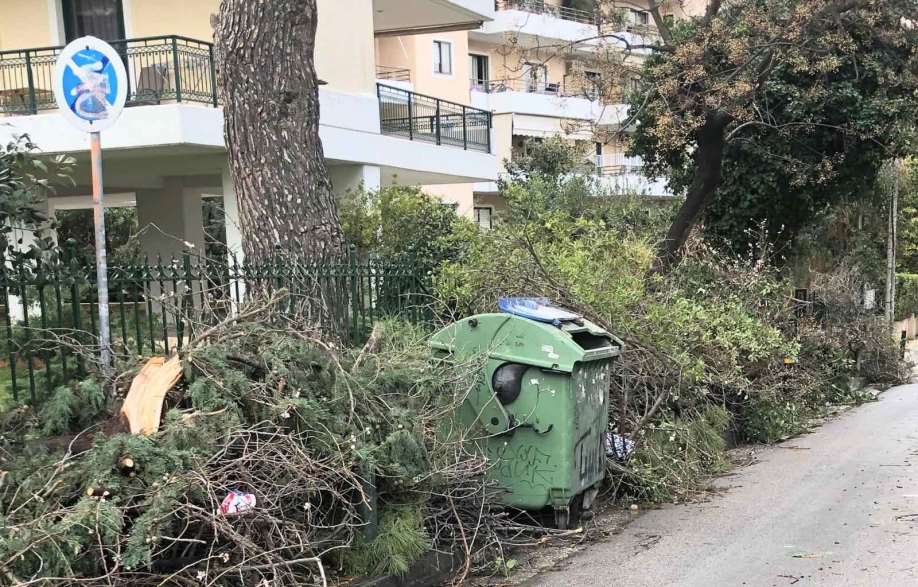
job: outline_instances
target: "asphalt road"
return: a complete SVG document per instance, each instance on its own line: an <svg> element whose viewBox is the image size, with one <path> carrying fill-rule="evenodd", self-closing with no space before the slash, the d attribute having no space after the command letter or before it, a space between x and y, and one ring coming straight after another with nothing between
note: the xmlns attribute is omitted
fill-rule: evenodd
<svg viewBox="0 0 918 587"><path fill-rule="evenodd" d="M720 481L730 490L705 504L668 507L641 515L613 540L598 544L573 557L563 570L544 574L528 583L540 587L726 587L741 586L758 587L787 586L918 587L918 384L896 388L881 395L879 401L849 411L812 433L757 454L758 462Z"/></svg>

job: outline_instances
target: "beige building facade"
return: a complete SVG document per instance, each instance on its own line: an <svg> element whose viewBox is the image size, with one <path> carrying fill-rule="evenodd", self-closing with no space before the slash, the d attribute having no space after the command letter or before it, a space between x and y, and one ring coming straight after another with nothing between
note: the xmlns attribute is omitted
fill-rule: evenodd
<svg viewBox="0 0 918 587"><path fill-rule="evenodd" d="M129 79L128 104L117 124L104 131L106 193L112 205L137 207L143 249L150 254L176 254L189 244L202 247L201 198L222 198L227 215L227 237L231 248L239 248L235 194L228 171L223 134L223 116L216 84L211 19L219 10L219 0L0 0L0 140L26 133L47 154L67 153L77 158L76 185L62 190L47 203L50 211L91 207L91 180L88 167L88 138L68 125L58 111L52 95L54 63L61 47L74 38L90 34L108 40L123 56ZM493 14L493 0L318 0L319 22L314 63L320 80L320 135L334 188L338 193L361 186L371 190L393 183L426 186L432 191L465 193L462 187L497 179L499 161L492 149L490 112L474 108L459 83L467 83L468 71L455 71L453 84L429 71L429 82L419 84L437 97L423 96L410 85L391 79L378 79L378 68L389 60L389 39L398 39L397 52L412 68L432 59L432 46L416 39L439 35L460 41L467 30L478 28ZM438 118L423 109L429 102L443 114ZM471 216L471 197L465 197L462 212Z"/></svg>
<svg viewBox="0 0 918 587"><path fill-rule="evenodd" d="M659 38L645 0L613 3L619 18L612 24L593 13L565 7L563 0L494 0L488 19L478 29L440 34L377 38L377 52L386 73L395 71L400 81L418 92L442 97L491 112L492 120L493 149L504 171L504 162L522 153L526 140L562 136L583 146L588 166L602 188L611 194L636 193L659 197L671 196L665 181L650 181L643 176L641 159L625 156L626 141L617 136L629 112L623 96L637 82L625 79L605 79L608 69L597 62L616 50L637 69L647 53L637 50L625 56L615 38L625 38L634 43L649 43ZM473 210L473 216L486 226L505 205L499 196L496 181L451 186L428 186L428 190ZM661 12L665 19L684 19L703 10L705 0L692 0L664 5ZM452 72L446 76L436 70L446 60L438 54L446 45ZM614 33L614 37L602 38L602 33Z"/></svg>

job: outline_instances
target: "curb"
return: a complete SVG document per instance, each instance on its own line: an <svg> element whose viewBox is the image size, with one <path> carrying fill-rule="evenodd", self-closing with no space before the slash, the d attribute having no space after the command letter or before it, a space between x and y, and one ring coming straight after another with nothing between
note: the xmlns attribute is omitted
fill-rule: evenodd
<svg viewBox="0 0 918 587"><path fill-rule="evenodd" d="M437 551L431 551L418 559L404 575L398 575L390 574L356 583L351 587L429 587L433 585L438 585L450 578L462 568L462 557Z"/></svg>

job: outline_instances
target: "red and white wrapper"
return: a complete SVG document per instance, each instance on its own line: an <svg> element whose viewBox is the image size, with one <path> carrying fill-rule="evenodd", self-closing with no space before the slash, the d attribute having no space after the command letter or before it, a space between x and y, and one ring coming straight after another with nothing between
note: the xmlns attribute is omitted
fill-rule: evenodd
<svg viewBox="0 0 918 587"><path fill-rule="evenodd" d="M220 513L224 515L234 515L242 513L255 508L257 500L255 495L236 490L233 490L225 497L220 507Z"/></svg>

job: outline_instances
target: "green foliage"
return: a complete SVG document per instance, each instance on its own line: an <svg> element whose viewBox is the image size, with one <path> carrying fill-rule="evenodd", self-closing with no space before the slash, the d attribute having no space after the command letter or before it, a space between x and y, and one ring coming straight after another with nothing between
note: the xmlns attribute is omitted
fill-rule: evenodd
<svg viewBox="0 0 918 587"><path fill-rule="evenodd" d="M787 439L806 430L806 418L801 412L800 406L791 401L784 402L762 399L758 399L745 403L740 416L745 437L752 442L772 443Z"/></svg>
<svg viewBox="0 0 918 587"><path fill-rule="evenodd" d="M918 316L918 274L904 273L897 273L897 279L896 302L896 320L902 320L914 316Z"/></svg>
<svg viewBox="0 0 918 587"><path fill-rule="evenodd" d="M116 207L107 209L105 215L106 245L111 265L130 264L137 261L140 257L138 230L137 211L135 207ZM90 208L76 210L60 210L56 212L58 242L64 244L73 239L75 246L74 254L81 260L94 259L95 251L95 234L93 212Z"/></svg>
<svg viewBox="0 0 918 587"><path fill-rule="evenodd" d="M764 222L774 245L785 246L811 219L831 204L870 200L884 160L906 154L914 131L916 78L912 74L918 31L908 23L917 10L913 2L895 0L864 5L829 0L744 0L716 5L709 22L688 19L675 26L669 50L652 51L641 72L645 90L632 96L630 104L638 119L630 153L644 157L645 170L658 177L666 176L677 191L684 191L702 174L715 179L721 174L717 160L724 140L723 183L696 195L711 241L740 254L759 245L751 233Z"/></svg>
<svg viewBox="0 0 918 587"><path fill-rule="evenodd" d="M49 398L41 404L40 417L42 424L42 433L47 436L59 434L65 434L75 427L79 428L88 424L102 412L105 406L105 397L99 385L93 381L87 380L80 383L73 388L63 386L57 388Z"/></svg>
<svg viewBox="0 0 918 587"><path fill-rule="evenodd" d="M5 253L33 258L41 257L49 261L53 254L53 240L44 231L55 226L44 212L39 211L40 206L59 184L73 184L70 176L75 159L62 155L44 159L39 157L39 148L26 136L15 136L5 145L0 145L0 249ZM21 251L18 246L23 244L27 233L31 233L34 239L28 250Z"/></svg>
<svg viewBox="0 0 918 587"><path fill-rule="evenodd" d="M475 237L476 228L466 219L458 215L453 207L444 204L435 197L423 192L418 187L390 186L375 192L368 192L362 188L348 193L339 201L339 212L346 239L362 253L374 253L388 257L405 257L410 254L420 266L433 266L444 260L455 259L462 255L469 240Z"/></svg>
<svg viewBox="0 0 918 587"><path fill-rule="evenodd" d="M435 278L436 293L451 312L459 316L492 311L501 296L545 296L574 309L626 340L628 348L616 365L617 377L610 406L610 420L621 434L637 433L638 447L628 466L611 465L624 489L643 499L668 500L704 488L706 476L723 468L723 437L729 429L755 442L776 442L801 431L806 421L831 404L858 402L865 398L850 391L850 379L857 374L874 381L904 381L905 371L883 322L858 303L864 273L847 266L830 267L831 273L811 275L822 309L812 318L795 320L790 295L794 285L769 261L774 258L766 238L757 255L729 255L703 241L693 241L682 263L665 275L649 274L654 258L654 241L665 226L668 210L646 210L644 220L635 222L642 205L619 199L599 197L593 188L574 179L533 173L512 178L501 186L509 210L497 228L482 236L458 262L445 263Z"/></svg>
<svg viewBox="0 0 918 587"><path fill-rule="evenodd" d="M92 381L59 388L37 409L26 406L0 416L0 439L9 490L0 494L0 515L8 532L0 533L0 559L12 561L7 569L15 577L78 577L90 584L117 566L111 580L121 582L121 573L143 572L166 584L174 571L192 583L215 562L224 569L250 565L253 555L280 562L291 557L275 545L294 545L299 558L352 547L345 558L351 571L402 573L433 544L426 524L452 523L454 513L430 512L426 504L451 490L438 466L457 467L448 480L470 488L477 487L475 460L441 430L442 419L465 395L472 381L465 365L433 365L419 327L389 321L376 324L377 350L364 354L357 350L336 351L304 329L291 334L268 322L233 323L206 345L185 350L183 382L167 396L165 420L158 434L146 436L106 432L117 409ZM374 479L380 507L380 536L371 544L362 544L357 509L369 473ZM241 521L215 513L223 497L232 489L254 492L258 498L257 509ZM95 435L90 450L61 460L71 441L67 435ZM300 568L281 584L304 584L312 571ZM240 584L256 584L255 574L236 569ZM106 499L86 496L87 487L106 489ZM184 559L181 569L169 567L176 556ZM126 456L134 462L130 475L123 467ZM237 533L246 523L256 530Z"/></svg>
<svg viewBox="0 0 918 587"><path fill-rule="evenodd" d="M682 416L668 414L658 423L643 431L636 451L631 460L629 467L623 471L622 482L633 497L639 500L655 502L680 498L705 488L705 481L708 475L726 470L727 464L724 454L726 443L724 439L730 425L731 415L724 407L711 405L706 407L699 413Z"/></svg>
<svg viewBox="0 0 918 587"><path fill-rule="evenodd" d="M559 135L542 139L528 138L524 140L523 154L516 155L505 163L509 176L516 181L523 181L538 176L544 179L559 179L572 172L584 163L587 155L585 148Z"/></svg>
<svg viewBox="0 0 918 587"><path fill-rule="evenodd" d="M355 540L355 544L344 556L344 565L350 574L371 574L376 575L387 573L402 575L408 571L411 565L416 559L429 550L431 543L424 525L424 507L406 505L408 506L392 506L380 509L378 532L372 543L367 544L360 535Z"/></svg>
<svg viewBox="0 0 918 587"><path fill-rule="evenodd" d="M898 171L898 188L897 245L897 268L904 273L918 273L918 169L914 160L908 160L902 164ZM884 204L895 187L891 185L893 177L886 177L883 196ZM884 205L877 211L881 213L889 209ZM890 169L890 175L896 171ZM879 233L885 235L885 229Z"/></svg>

